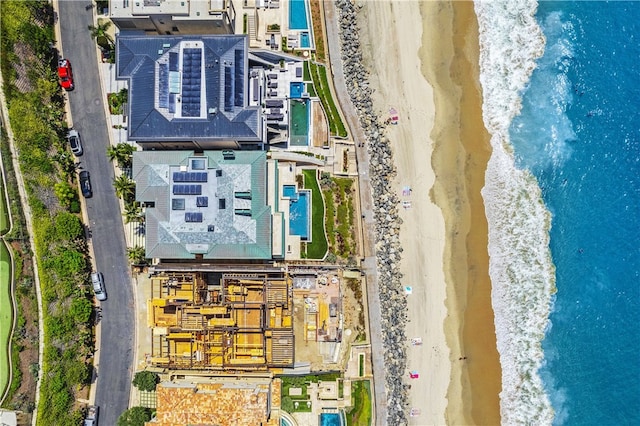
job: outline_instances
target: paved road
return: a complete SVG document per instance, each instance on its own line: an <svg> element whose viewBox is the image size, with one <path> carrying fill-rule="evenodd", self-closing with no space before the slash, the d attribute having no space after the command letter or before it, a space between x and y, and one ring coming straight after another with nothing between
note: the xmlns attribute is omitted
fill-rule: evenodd
<svg viewBox="0 0 640 426"><path fill-rule="evenodd" d="M348 94L343 73L338 30L338 12L333 1L324 3L324 12L327 34L327 41L334 84L335 92L353 138L356 143L356 152L358 164L361 211L364 216L363 223L365 261L362 266L367 278L367 287L366 291L369 316L370 339L372 349L375 407L375 424L380 425L386 424L387 414L387 399L386 395L381 322L381 311L378 286L377 265L375 250L375 220L373 214L373 201L369 171L369 160L366 148L357 146L361 142L366 142L366 138L362 129L355 109Z"/></svg>
<svg viewBox="0 0 640 426"><path fill-rule="evenodd" d="M108 300L101 303L102 315L95 404L100 406L100 424L115 425L120 414L128 408L134 343L134 307L130 273L120 209L112 184L114 171L105 153L109 143L104 104L104 98L101 90L95 43L91 38L87 26L93 23L93 10L84 8L90 1L63 0L58 2L62 49L66 58L72 62L76 89L69 93L73 127L79 131L83 142L84 154L80 159L82 168L90 172L94 195L86 203L96 268L104 273Z"/></svg>

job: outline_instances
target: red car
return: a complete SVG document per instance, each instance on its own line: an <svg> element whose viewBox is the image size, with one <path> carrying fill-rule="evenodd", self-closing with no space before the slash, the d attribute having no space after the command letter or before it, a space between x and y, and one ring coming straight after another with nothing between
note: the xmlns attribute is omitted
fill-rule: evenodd
<svg viewBox="0 0 640 426"><path fill-rule="evenodd" d="M74 89L74 84L73 79L72 68L69 60L65 59L60 59L58 65L58 75L60 84L65 90L69 91Z"/></svg>

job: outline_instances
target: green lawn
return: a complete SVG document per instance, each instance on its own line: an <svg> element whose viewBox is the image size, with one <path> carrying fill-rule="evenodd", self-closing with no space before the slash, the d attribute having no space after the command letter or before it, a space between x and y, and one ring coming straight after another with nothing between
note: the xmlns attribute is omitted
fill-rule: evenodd
<svg viewBox="0 0 640 426"><path fill-rule="evenodd" d="M371 424L371 401L370 380L365 380L363 381L353 381L351 385L352 401L353 407L347 412L345 412L347 421L347 426L367 426Z"/></svg>
<svg viewBox="0 0 640 426"><path fill-rule="evenodd" d="M3 241L0 241L0 395L2 395L9 383L9 336L13 319L13 312L10 300L10 292L11 269L9 252Z"/></svg>
<svg viewBox="0 0 640 426"><path fill-rule="evenodd" d="M321 101L329 120L330 134L341 137L346 137L347 133L346 129L339 114L338 109L333 98L332 97L326 72L326 68L322 65L318 65L312 62L308 62L311 76L317 94Z"/></svg>
<svg viewBox="0 0 640 426"><path fill-rule="evenodd" d="M316 176L316 170L313 169L309 170L303 170L304 180L304 188L311 189L312 199L312 242L307 244L307 258L312 259L323 259L327 252L328 246L325 234L324 221L324 204Z"/></svg>

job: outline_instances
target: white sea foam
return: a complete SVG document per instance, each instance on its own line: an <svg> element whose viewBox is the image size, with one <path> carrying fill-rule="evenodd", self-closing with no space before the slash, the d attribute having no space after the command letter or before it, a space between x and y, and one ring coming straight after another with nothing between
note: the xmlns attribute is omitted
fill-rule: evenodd
<svg viewBox="0 0 640 426"><path fill-rule="evenodd" d="M554 291L554 271L549 248L550 216L542 200L540 189L535 178L528 170L517 170L509 137L509 127L521 108L521 95L545 47L544 37L534 18L537 3L526 0L506 0L502 1L475 1L475 9L480 29L480 79L483 91L483 120L490 134L493 151L487 167L484 187L482 191L489 228L490 275L492 282L492 296L498 348L502 370L501 415L503 424L549 424L553 422L554 413L538 372L543 360L542 342L548 322L551 298Z"/></svg>

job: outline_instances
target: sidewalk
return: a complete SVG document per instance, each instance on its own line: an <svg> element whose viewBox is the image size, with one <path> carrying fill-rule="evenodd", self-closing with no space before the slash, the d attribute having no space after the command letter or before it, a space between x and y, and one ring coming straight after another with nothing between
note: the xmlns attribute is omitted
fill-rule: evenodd
<svg viewBox="0 0 640 426"><path fill-rule="evenodd" d="M144 273L139 273L133 276L132 284L134 287L134 297L135 301L134 306L136 314L136 345L134 353L134 363L132 373L133 376L137 372L145 369L147 365L147 359L151 354L152 343L151 332L147 323L147 301L151 299L151 280L148 274ZM129 406L134 407L140 405L140 392L132 385L131 390Z"/></svg>

